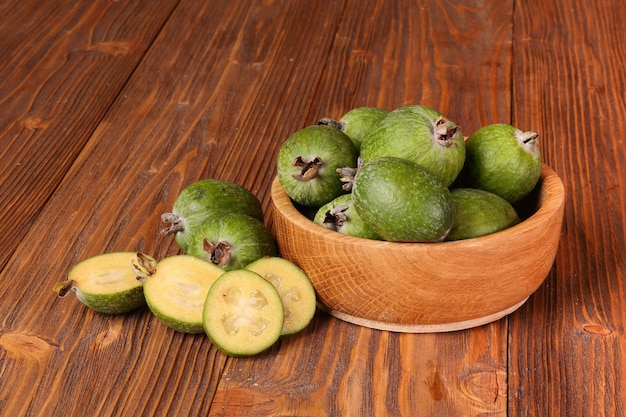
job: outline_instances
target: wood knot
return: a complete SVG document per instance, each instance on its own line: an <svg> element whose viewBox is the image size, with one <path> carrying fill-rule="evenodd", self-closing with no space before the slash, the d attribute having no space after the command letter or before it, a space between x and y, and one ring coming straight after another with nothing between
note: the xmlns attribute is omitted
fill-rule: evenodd
<svg viewBox="0 0 626 417"><path fill-rule="evenodd" d="M10 332L0 335L0 346L6 351L8 356L13 359L32 360L39 362L45 362L55 349L58 349L58 345L56 345L39 337L16 332Z"/></svg>
<svg viewBox="0 0 626 417"><path fill-rule="evenodd" d="M599 324L586 324L582 327L584 332L594 335L605 336L611 335L613 331L609 328Z"/></svg>

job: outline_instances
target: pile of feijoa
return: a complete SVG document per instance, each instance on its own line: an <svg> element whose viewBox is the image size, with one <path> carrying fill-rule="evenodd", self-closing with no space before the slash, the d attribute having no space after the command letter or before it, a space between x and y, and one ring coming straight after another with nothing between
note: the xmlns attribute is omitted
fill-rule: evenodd
<svg viewBox="0 0 626 417"><path fill-rule="evenodd" d="M335 231L362 238L402 242L435 242L473 238L503 230L520 222L520 217L514 206L534 189L540 179L542 162L537 133L525 132L509 124L490 124L479 129L466 139L457 124L436 110L423 105L408 105L390 111L373 107L356 107L337 120L325 116L318 123L299 130L286 139L279 151L277 162L278 178L283 189L301 211L317 224Z"/></svg>
<svg viewBox="0 0 626 417"><path fill-rule="evenodd" d="M146 305L156 318L173 330L186 333L205 333L217 348L230 356L245 356L257 354L271 347L280 337L294 334L304 329L312 319L316 310L316 296L312 283L304 271L290 261L279 257L274 237L263 223L263 213L260 202L250 191L232 182L214 179L204 179L191 184L180 192L174 204L172 212L163 214L161 219L169 225L162 231L162 235L171 235L183 253L158 260L144 253L126 252L113 252L97 255L79 262L70 269L68 279L55 285L54 290L62 297L73 291L81 303L98 312L109 314L122 314Z"/></svg>

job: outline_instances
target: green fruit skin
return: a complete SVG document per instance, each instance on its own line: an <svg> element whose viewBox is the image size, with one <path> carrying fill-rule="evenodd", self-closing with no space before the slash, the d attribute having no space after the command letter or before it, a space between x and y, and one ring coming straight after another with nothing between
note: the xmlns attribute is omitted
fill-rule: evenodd
<svg viewBox="0 0 626 417"><path fill-rule="evenodd" d="M464 174L469 187L482 189L498 195L511 203L519 201L535 187L541 175L542 165L542 158L537 143L538 139L534 139L526 144L520 144L516 136L524 133L522 131L508 124L492 124L483 127L476 131L467 139L466 144L467 156Z"/></svg>
<svg viewBox="0 0 626 417"><path fill-rule="evenodd" d="M216 179L202 179L191 184L182 190L174 203L172 213L183 218L184 230L175 234L175 240L180 249L186 252L190 242L190 238L200 226L209 220L230 213L239 213L249 215L262 221L263 217L262 206L258 198L245 188L237 184L227 181Z"/></svg>
<svg viewBox="0 0 626 417"><path fill-rule="evenodd" d="M85 292L75 287L77 299L86 306L98 312L106 314L121 314L126 313L135 309L146 305L146 301L144 295L142 286L138 286L122 292L111 294L94 294Z"/></svg>
<svg viewBox="0 0 626 417"><path fill-rule="evenodd" d="M212 220L202 225L190 240L188 254L209 261L211 257L204 249L204 239L208 239L211 243L216 244L221 241L226 241L231 245L232 257L228 264L220 266L226 271L243 268L250 263L265 256L277 256L277 246L274 237L262 222L248 215L236 214L230 214Z"/></svg>
<svg viewBox="0 0 626 417"><path fill-rule="evenodd" d="M161 322L168 327L178 332L192 334L196 334L204 332L202 322L198 322L196 323L177 320L168 315L162 314L158 307L151 304L149 299L147 299L149 308L152 313Z"/></svg>
<svg viewBox="0 0 626 417"><path fill-rule="evenodd" d="M346 167L356 167L357 151L351 139L339 129L323 125L314 125L303 128L289 137L280 148L277 160L277 167L279 182L289 197L297 203L307 206L320 206L346 192L342 189L343 184L336 169ZM301 169L292 165L299 155L308 162L317 157L321 158L323 164L319 172L319 176L307 181L297 180L292 176L300 173Z"/></svg>
<svg viewBox="0 0 626 417"><path fill-rule="evenodd" d="M520 223L520 219L514 207L506 200L492 193L483 190L467 188L451 189L451 194L455 204L456 212L453 226L445 240L458 240L472 238L487 235L498 231L503 230Z"/></svg>
<svg viewBox="0 0 626 417"><path fill-rule="evenodd" d="M341 129L353 142L357 150L360 150L361 145L365 137L383 118L389 114L390 111L374 107L357 107L347 112L340 120Z"/></svg>
<svg viewBox="0 0 626 417"><path fill-rule="evenodd" d="M360 216L382 238L389 241L412 242L438 242L444 239L452 226L455 208L450 192L436 176L417 164L408 160L392 157L382 157L366 163L356 175L352 192L354 204Z"/></svg>
<svg viewBox="0 0 626 417"><path fill-rule="evenodd" d="M341 226L336 229L337 232L356 237L368 239L379 240L382 238L368 226L363 220L354 207L352 196L351 194L345 194L336 198L330 202L322 206L317 212L314 219L315 223L323 227L327 227L324 223L327 211L331 210L339 206L346 206L349 208L344 212L347 218Z"/></svg>
<svg viewBox="0 0 626 417"><path fill-rule="evenodd" d="M361 146L360 155L366 162L382 157L392 156L407 159L419 164L437 176L447 187L451 184L462 170L465 160L465 145L462 132L458 128L452 137L444 141L436 140L435 127L435 121L444 116L437 111L426 106L418 105L412 105L394 109L375 126L365 138Z"/></svg>

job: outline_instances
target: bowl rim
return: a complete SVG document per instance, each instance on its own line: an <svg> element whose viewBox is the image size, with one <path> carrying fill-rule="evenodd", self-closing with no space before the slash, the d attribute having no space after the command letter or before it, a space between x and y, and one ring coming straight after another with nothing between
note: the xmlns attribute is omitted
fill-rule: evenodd
<svg viewBox="0 0 626 417"><path fill-rule="evenodd" d="M308 218L299 211L281 186L278 176L275 176L271 186L271 200L275 209L292 222L307 228L308 232L323 238L330 238L340 243L365 245L367 247L377 248L381 246L390 246L400 248L417 247L426 246L431 248L435 245L446 245L446 247L492 244L508 236L518 234L541 226L545 218L549 218L563 210L565 193L563 182L556 172L549 166L543 162L540 183L537 210L528 217L519 223L506 229L486 235L477 237L452 241L432 242L397 242L362 238L348 235L331 230L317 224Z"/></svg>

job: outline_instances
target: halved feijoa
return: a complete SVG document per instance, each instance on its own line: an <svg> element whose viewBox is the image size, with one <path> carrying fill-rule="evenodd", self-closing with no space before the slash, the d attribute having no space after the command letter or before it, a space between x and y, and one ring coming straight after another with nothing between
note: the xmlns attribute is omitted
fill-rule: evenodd
<svg viewBox="0 0 626 417"><path fill-rule="evenodd" d="M175 202L171 213L165 213L161 216L163 221L171 224L168 228L161 230L163 235L174 234L175 240L180 249L187 253L191 237L200 226L210 220L231 213L246 214L263 221L263 213L261 204L257 197L244 187L232 182L216 179L202 179L191 184L181 191Z"/></svg>
<svg viewBox="0 0 626 417"><path fill-rule="evenodd" d="M278 257L264 257L250 264L245 268L260 275L272 284L277 290L282 300L284 311L284 320L282 332L283 335L292 335L304 329L311 322L316 310L316 296L314 288L307 274L298 266L286 259Z"/></svg>
<svg viewBox="0 0 626 417"><path fill-rule="evenodd" d="M520 222L520 219L515 209L509 202L495 194L483 190L468 188L451 189L451 194L454 201L456 210L453 226L445 240L457 240L477 237L493 233L510 227Z"/></svg>
<svg viewBox="0 0 626 417"><path fill-rule="evenodd" d="M280 148L277 160L277 170L280 183L288 196L295 202L307 206L320 206L345 192L339 175L336 170L343 167L356 167L357 151L351 139L339 129L324 125L314 125L303 128L291 135Z"/></svg>
<svg viewBox="0 0 626 417"><path fill-rule="evenodd" d="M163 259L157 263L140 257L139 264L135 266L139 278L144 281L144 294L149 308L154 315L167 326L177 331L188 333L199 333L203 332L202 315L205 300L211 286L224 272L221 268L211 263L189 255L175 255Z"/></svg>
<svg viewBox="0 0 626 417"><path fill-rule="evenodd" d="M56 284L54 289L60 297L64 297L71 292L75 293L79 301L88 307L98 312L110 314L121 314L132 310L145 304L142 283L137 280L131 268L131 264L136 257L136 252L112 252L94 256L79 262L70 269L67 280Z"/></svg>
<svg viewBox="0 0 626 417"><path fill-rule="evenodd" d="M279 293L271 283L256 273L249 270L242 269L225 272L213 285L206 298L203 315L203 323L205 332L215 346L224 353L231 356L248 356L257 354L271 347L280 337L283 327L284 317L283 306Z"/></svg>
<svg viewBox="0 0 626 417"><path fill-rule="evenodd" d="M273 256L277 254L276 241L267 227L260 221L250 216L242 214L229 214L211 220L200 226L189 241L188 254L195 256L210 262L226 270L241 269L251 262L265 256Z"/></svg>

